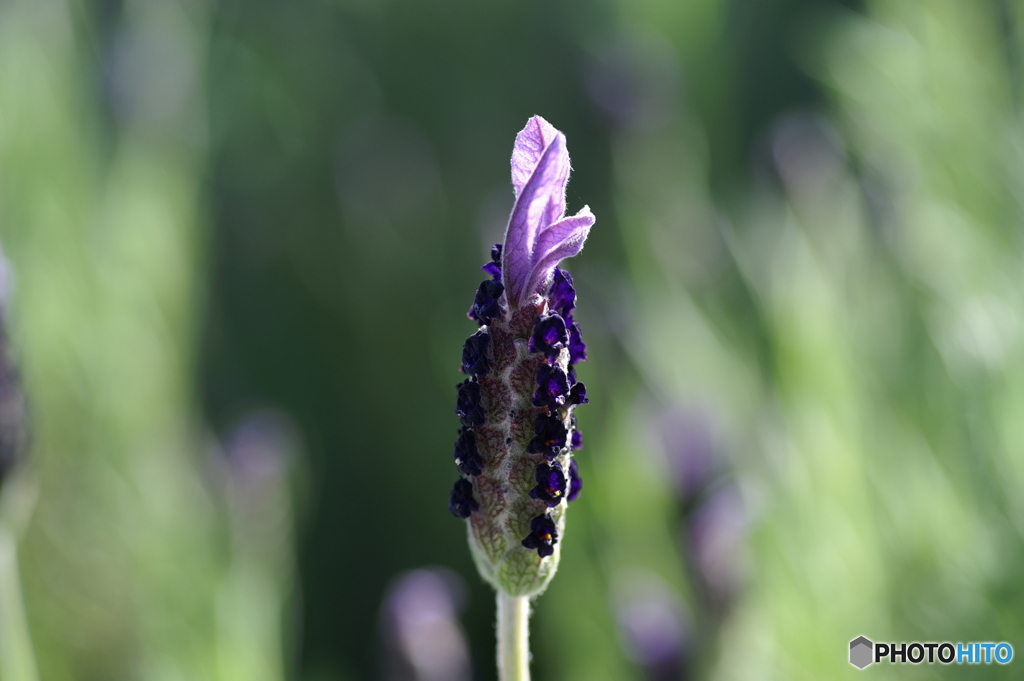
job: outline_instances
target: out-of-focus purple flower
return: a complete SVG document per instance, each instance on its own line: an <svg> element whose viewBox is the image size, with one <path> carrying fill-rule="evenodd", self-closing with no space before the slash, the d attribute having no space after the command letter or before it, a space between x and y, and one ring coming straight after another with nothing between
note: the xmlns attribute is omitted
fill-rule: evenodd
<svg viewBox="0 0 1024 681"><path fill-rule="evenodd" d="M535 294L545 289L551 281L552 271L561 259L574 256L580 252L595 218L586 205L576 216L565 217L565 191L571 168L564 135L539 116L534 116L517 136L511 162L512 177L516 198L505 235L501 269L506 292L513 307L518 307Z"/></svg>
<svg viewBox="0 0 1024 681"><path fill-rule="evenodd" d="M628 656L647 672L648 677L656 681L681 678L681 673L687 656L689 635L684 604L672 588L656 575L643 571L620 575L614 580L613 597L615 615L623 647Z"/></svg>
<svg viewBox="0 0 1024 681"><path fill-rule="evenodd" d="M438 569L420 569L400 575L393 580L387 590L381 610L381 633L384 639L387 655L384 661L384 678L388 681L469 681L471 674L469 654L464 631L458 619L464 595L464 588L458 576L446 570Z"/></svg>
<svg viewBox="0 0 1024 681"><path fill-rule="evenodd" d="M687 560L692 566L697 588L705 595L710 614L717 617L726 611L741 582L744 556L742 543L747 519L739 489L730 474L714 412L706 405L677 405L668 408L657 418L656 429L661 435L668 471L676 489L683 523L681 538Z"/></svg>
<svg viewBox="0 0 1024 681"><path fill-rule="evenodd" d="M742 543L747 523L746 516L739 492L735 485L728 485L712 494L690 517L685 532L686 544L713 609L720 611L726 608L740 585L744 565Z"/></svg>
<svg viewBox="0 0 1024 681"><path fill-rule="evenodd" d="M704 406L685 406L677 404L669 407L657 417L655 429L660 434L667 466L675 484L677 494L685 503L689 503L710 483L721 474L724 463L720 447L716 422L712 411Z"/></svg>
<svg viewBox="0 0 1024 681"><path fill-rule="evenodd" d="M278 480L287 470L300 447L300 437L298 427L289 415L276 409L264 408L247 414L231 428L225 440L223 450L225 467L224 472L239 489L258 490Z"/></svg>

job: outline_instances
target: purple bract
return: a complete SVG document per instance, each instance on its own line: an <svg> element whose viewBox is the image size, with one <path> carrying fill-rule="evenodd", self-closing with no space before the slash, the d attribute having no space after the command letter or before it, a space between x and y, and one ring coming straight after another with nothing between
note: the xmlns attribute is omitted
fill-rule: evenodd
<svg viewBox="0 0 1024 681"><path fill-rule="evenodd" d="M553 270L560 260L577 255L582 249L595 218L586 205L576 216L565 217L565 191L571 168L564 135L539 116L534 116L517 136L511 161L512 177L516 198L505 235L501 266L503 282L511 307L519 307L550 284Z"/></svg>

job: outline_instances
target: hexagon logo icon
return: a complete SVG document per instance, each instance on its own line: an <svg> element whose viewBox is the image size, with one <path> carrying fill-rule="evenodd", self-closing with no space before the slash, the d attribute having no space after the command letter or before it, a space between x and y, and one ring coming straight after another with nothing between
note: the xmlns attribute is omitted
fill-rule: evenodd
<svg viewBox="0 0 1024 681"><path fill-rule="evenodd" d="M860 670L873 663L873 642L863 636L859 636L850 642L849 647L849 662Z"/></svg>

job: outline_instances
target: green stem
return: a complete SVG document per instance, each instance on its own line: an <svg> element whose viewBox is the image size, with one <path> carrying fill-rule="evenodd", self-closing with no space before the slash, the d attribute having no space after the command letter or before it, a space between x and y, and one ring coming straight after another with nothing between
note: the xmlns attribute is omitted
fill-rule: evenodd
<svg viewBox="0 0 1024 681"><path fill-rule="evenodd" d="M24 612L17 561L17 550L14 536L6 524L0 518L0 678L4 681L39 681L36 664Z"/></svg>
<svg viewBox="0 0 1024 681"><path fill-rule="evenodd" d="M528 635L529 597L516 597L508 595L499 590L497 597L497 611L498 659L499 681L530 681Z"/></svg>

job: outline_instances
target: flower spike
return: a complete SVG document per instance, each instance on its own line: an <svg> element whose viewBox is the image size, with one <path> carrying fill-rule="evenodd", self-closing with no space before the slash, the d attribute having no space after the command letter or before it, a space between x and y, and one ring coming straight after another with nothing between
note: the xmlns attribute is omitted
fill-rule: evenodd
<svg viewBox="0 0 1024 681"><path fill-rule="evenodd" d="M532 117L516 138L511 164L515 200L503 243L495 245L483 270L491 277L480 284L468 316L480 326L463 345L461 371L469 377L458 385L456 412L462 425L453 451L460 477L450 495L449 506L454 515L467 520L471 550L481 575L506 598L533 597L544 590L557 569L568 501L577 498L582 485L573 455L583 444L576 422L575 408L588 402L586 386L576 378L576 364L587 357L579 325L573 318L578 298L572 276L558 265L561 260L579 253L595 219L587 207L567 218L565 192L571 168L564 135L540 117Z"/></svg>

